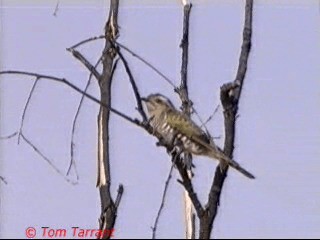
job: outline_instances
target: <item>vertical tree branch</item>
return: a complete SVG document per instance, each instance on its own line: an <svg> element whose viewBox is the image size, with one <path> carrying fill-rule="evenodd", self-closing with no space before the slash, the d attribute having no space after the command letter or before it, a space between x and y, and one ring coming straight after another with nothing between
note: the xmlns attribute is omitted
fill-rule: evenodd
<svg viewBox="0 0 320 240"><path fill-rule="evenodd" d="M97 186L99 187L101 203L100 229L103 230L111 230L114 226L117 214L117 207L112 198L110 191L111 181L110 170L109 147L109 126L110 110L101 106L98 118L98 173ZM117 18L118 14L119 0L111 0L108 20L105 27L105 34L106 40L102 59L103 69L99 83L101 99L101 102L111 107L111 95L112 75L112 71L116 55L116 51L113 46L114 46L113 41L118 37L118 27ZM105 235L100 237L105 239L111 236ZM118 191L122 194L123 191Z"/></svg>
<svg viewBox="0 0 320 240"><path fill-rule="evenodd" d="M190 116L191 110L192 105L190 100L189 99L188 91L187 78L189 48L189 23L190 13L192 5L187 3L184 7L183 31L183 34L180 46L182 49L182 55L181 76L181 84L179 88L178 93L181 99L182 103L182 110L189 116Z"/></svg>
<svg viewBox="0 0 320 240"><path fill-rule="evenodd" d="M185 114L190 117L191 113L192 104L189 98L188 92L187 75L188 71L189 39L189 23L190 15L192 4L185 1L183 3L184 8L183 9L184 14L183 19L183 32L182 39L180 45L182 49L181 79L180 87L176 90L181 100L182 104L181 108L184 113ZM185 223L185 233L186 239L195 239L195 215L193 205L188 193L186 189L184 191L184 201ZM187 173L190 180L192 179L192 173L191 168L192 162L192 158L191 154L184 154L184 160L183 160L188 168Z"/></svg>
<svg viewBox="0 0 320 240"><path fill-rule="evenodd" d="M231 158L232 158L234 147L236 118L238 109L238 105L247 68L248 59L251 46L252 20L252 16L253 0L246 0L245 9L245 17L243 33L243 41L240 56L237 74L234 81L223 85L221 88L220 96L224 112L225 136L224 152ZM216 169L215 176L209 194L206 212L200 220L200 239L209 239L212 231L214 221L217 214L220 198L220 197L224 182L227 176L228 167L222 173L219 166Z"/></svg>

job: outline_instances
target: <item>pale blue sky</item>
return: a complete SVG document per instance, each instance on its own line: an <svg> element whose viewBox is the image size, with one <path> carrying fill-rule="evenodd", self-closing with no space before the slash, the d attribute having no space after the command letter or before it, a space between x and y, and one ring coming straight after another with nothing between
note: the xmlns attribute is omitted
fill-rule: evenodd
<svg viewBox="0 0 320 240"><path fill-rule="evenodd" d="M320 81L320 17L318 1L285 1L280 4L275 2L256 1L253 13L252 49L240 105L234 158L258 177L252 181L231 170L221 197L221 204L215 224L214 238L256 237L320 237L320 191L319 187L320 173L320 127L319 123ZM71 229L74 225L83 228L97 228L100 211L99 193L95 187L96 180L97 118L98 106L87 99L81 112L76 135L76 159L80 177L79 184L75 186L69 184L59 175L28 146L23 142L18 146L16 138L1 142L0 175L6 178L8 185L1 184L0 237L25 237L25 229L31 225L40 231L42 226ZM89 73L64 49L85 38L102 34L107 12L108 1L97 0L75 4L61 0L58 17L52 16L56 1L42 1L41 5L35 1L23 6L15 1L2 1L0 12L1 30L1 70L6 69L26 70L64 77L80 87L84 87ZM159 206L166 177L170 168L170 161L164 149L155 146L156 139L116 116L111 117L111 144L112 192L115 197L118 184L122 183L125 189L115 229L115 238L143 237L150 238L152 225ZM219 86L234 79L238 63L242 34L244 1L194 1L191 17L189 75L190 96L203 119L207 118L219 103ZM121 1L119 15L120 41L143 56L178 84L180 76L180 49L182 10L180 1L150 3L145 1ZM80 95L67 87L53 82L42 80L39 84L26 117L24 133L51 159L62 172L66 171L68 166L71 125ZM33 83L29 78L18 76L1 76L0 86L1 90L1 136L10 134L18 130L24 105ZM158 231L158 237L168 237L179 238L184 236L183 218L182 187L175 180L179 177L175 171ZM147 95L154 92L160 92L170 97L178 107L179 102L171 87L142 63L128 55L129 62L142 94ZM135 110L133 94L123 67L119 64L113 87L113 107L133 116L139 116ZM216 163L205 158L195 158L195 186L202 203L206 201ZM82 48L83 53L94 63L99 56L104 41L97 41ZM224 134L221 108L207 127L215 137ZM97 85L94 81L90 88L90 93L98 96ZM216 142L222 147L223 138Z"/></svg>

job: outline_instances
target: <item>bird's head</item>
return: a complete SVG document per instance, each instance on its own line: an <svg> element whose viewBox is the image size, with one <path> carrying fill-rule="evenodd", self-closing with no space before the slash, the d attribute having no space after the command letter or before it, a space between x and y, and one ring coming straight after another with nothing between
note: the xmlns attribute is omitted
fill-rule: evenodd
<svg viewBox="0 0 320 240"><path fill-rule="evenodd" d="M145 98L141 98L141 100L145 102L149 115L152 116L159 114L160 114L164 111L166 111L169 109L175 109L174 105L171 102L168 98L160 94L152 94Z"/></svg>

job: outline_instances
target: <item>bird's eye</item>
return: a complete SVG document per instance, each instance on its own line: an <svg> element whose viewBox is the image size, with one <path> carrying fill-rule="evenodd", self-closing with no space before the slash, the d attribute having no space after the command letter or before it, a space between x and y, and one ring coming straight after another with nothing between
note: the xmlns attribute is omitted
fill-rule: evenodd
<svg viewBox="0 0 320 240"><path fill-rule="evenodd" d="M154 100L157 102L155 103L161 103L161 100L159 99Z"/></svg>

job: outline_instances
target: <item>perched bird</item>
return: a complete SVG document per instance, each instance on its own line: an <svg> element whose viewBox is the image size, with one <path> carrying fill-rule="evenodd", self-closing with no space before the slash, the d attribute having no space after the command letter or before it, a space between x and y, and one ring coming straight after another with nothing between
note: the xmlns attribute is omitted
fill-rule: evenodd
<svg viewBox="0 0 320 240"><path fill-rule="evenodd" d="M235 161L226 156L220 148L214 144L213 140L195 123L187 116L180 111L176 109L168 98L160 94L152 94L145 98L140 99L145 102L148 114L150 124L153 128L163 139L167 143L173 144L179 142L184 152L190 153L196 155L206 156L221 161L222 165L228 165L237 170L249 178L254 179L253 175L243 168Z"/></svg>

